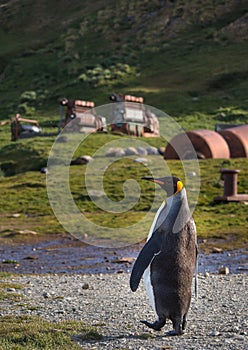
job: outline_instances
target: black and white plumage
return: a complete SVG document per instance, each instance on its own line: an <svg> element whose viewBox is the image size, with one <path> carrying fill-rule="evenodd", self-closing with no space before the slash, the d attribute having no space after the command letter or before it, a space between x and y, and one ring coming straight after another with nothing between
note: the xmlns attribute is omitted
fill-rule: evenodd
<svg viewBox="0 0 248 350"><path fill-rule="evenodd" d="M156 214L145 244L134 264L130 279L130 286L132 291L136 291L143 275L147 293L157 318L156 322L140 321L149 327L159 331L165 324L167 318L172 321L174 330L171 334L181 335L185 329L187 320L187 315L191 302L192 286L192 282L197 259L197 248L196 229L195 224L190 212L185 188L179 178L171 176L157 179L151 178L143 178L160 185L167 193L167 200L162 203Z"/></svg>

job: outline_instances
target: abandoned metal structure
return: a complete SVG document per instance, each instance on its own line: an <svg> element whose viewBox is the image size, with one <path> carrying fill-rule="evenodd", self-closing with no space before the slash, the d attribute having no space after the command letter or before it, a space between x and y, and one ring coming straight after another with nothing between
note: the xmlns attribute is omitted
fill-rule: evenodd
<svg viewBox="0 0 248 350"><path fill-rule="evenodd" d="M194 158L196 154L198 159L219 158L225 159L241 157L248 158L248 124L238 126L221 130L217 132L215 131L202 129L185 132L177 135L171 139L166 148L164 154L164 159L187 159Z"/></svg>
<svg viewBox="0 0 248 350"><path fill-rule="evenodd" d="M110 97L110 101L116 103L113 106L111 120L111 131L117 133L121 133L135 136L152 137L159 137L159 122L157 116L149 110L144 106L142 97L137 97L129 95L112 94Z"/></svg>
<svg viewBox="0 0 248 350"><path fill-rule="evenodd" d="M230 150L230 154L231 158L237 158L241 157L248 158L248 124L244 125L243 125L230 128L219 131L219 134L224 138L228 145Z"/></svg>
<svg viewBox="0 0 248 350"><path fill-rule="evenodd" d="M63 110L60 110L61 126L64 127L66 126L66 131L71 132L78 132L87 133L96 132L100 131L105 132L107 131L106 120L104 117L97 115L94 109L95 103L90 101L76 100L67 100L65 97L60 100L60 106L67 107L65 117L63 121Z"/></svg>
<svg viewBox="0 0 248 350"><path fill-rule="evenodd" d="M172 138L165 150L164 157L166 159L189 159L194 158L196 153L198 159L217 158L229 158L230 154L228 146L225 140L219 134L214 131L202 129L179 134ZM192 147L193 145L194 152L192 152Z"/></svg>
<svg viewBox="0 0 248 350"><path fill-rule="evenodd" d="M37 120L22 118L20 114L16 114L16 116L11 118L11 141L15 141L19 139L20 138L27 138L37 136L41 134L41 129Z"/></svg>
<svg viewBox="0 0 248 350"><path fill-rule="evenodd" d="M224 192L223 196L216 196L214 199L215 202L235 202L248 201L248 194L238 194L238 173L241 172L237 169L234 170L230 169L221 169L220 171L222 176L224 180Z"/></svg>

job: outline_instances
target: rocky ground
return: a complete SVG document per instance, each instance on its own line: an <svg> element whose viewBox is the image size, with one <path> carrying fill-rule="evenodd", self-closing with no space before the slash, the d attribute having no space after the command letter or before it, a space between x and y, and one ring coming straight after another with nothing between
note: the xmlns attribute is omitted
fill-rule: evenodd
<svg viewBox="0 0 248 350"><path fill-rule="evenodd" d="M154 315L149 303L142 283L136 293L132 293L129 288L129 273L115 273L113 274L70 274L21 275L8 278L8 282L22 284L25 288L18 290L11 288L7 289L8 293L20 293L23 297L21 302L5 300L0 302L0 315L21 315L25 314L38 316L54 322L65 320L81 320L85 323L98 326L98 330L103 336L103 340L94 340L81 342L83 349L153 349L171 349L176 350L195 349L200 350L215 349L246 350L248 341L247 292L248 275L244 274L221 275L217 274L199 274L199 292L198 299L193 297L189 315L187 332L181 337L171 337L166 334L172 328L170 320L161 332L152 331L139 322L141 319L154 320Z"/></svg>

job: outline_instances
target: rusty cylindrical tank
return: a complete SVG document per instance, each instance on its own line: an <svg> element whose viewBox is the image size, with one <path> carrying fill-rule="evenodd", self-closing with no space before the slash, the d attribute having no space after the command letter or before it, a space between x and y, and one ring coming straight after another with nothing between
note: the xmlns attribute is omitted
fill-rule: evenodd
<svg viewBox="0 0 248 350"><path fill-rule="evenodd" d="M187 159L194 158L195 153L199 159L212 158L222 158L226 159L230 157L229 148L225 140L221 135L214 131L210 130L201 129L199 130L195 130L184 133L179 134L172 138L172 139L167 146L164 155L164 159ZM194 152L192 152L192 145L193 149Z"/></svg>
<svg viewBox="0 0 248 350"><path fill-rule="evenodd" d="M226 141L229 147L231 158L236 158L241 157L248 158L248 124L247 124L239 126L230 128L219 131L219 133Z"/></svg>

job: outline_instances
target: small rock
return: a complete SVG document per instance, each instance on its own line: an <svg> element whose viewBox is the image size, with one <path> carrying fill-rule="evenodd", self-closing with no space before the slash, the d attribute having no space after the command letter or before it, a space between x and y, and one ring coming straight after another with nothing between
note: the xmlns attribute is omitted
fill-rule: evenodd
<svg viewBox="0 0 248 350"><path fill-rule="evenodd" d="M106 152L105 156L110 157L118 157L125 156L125 152L122 148L116 147L114 148L108 148L110 149Z"/></svg>
<svg viewBox="0 0 248 350"><path fill-rule="evenodd" d="M245 340L245 336L241 335L237 335L236 337L235 335L235 339L240 341L244 341Z"/></svg>
<svg viewBox="0 0 248 350"><path fill-rule="evenodd" d="M55 313L60 314L64 314L66 312L63 310L55 310Z"/></svg>
<svg viewBox="0 0 248 350"><path fill-rule="evenodd" d="M142 147L138 147L137 150L138 154L142 156L146 156L148 154L146 149Z"/></svg>
<svg viewBox="0 0 248 350"><path fill-rule="evenodd" d="M8 215L8 217L12 217L16 218L21 216L21 214L19 213L16 213Z"/></svg>
<svg viewBox="0 0 248 350"><path fill-rule="evenodd" d="M213 336L219 336L220 334L221 333L217 331L213 331L208 335Z"/></svg>
<svg viewBox="0 0 248 350"><path fill-rule="evenodd" d="M37 232L30 230L26 229L24 230L20 230L16 232L17 234L24 235L37 235Z"/></svg>
<svg viewBox="0 0 248 350"><path fill-rule="evenodd" d="M36 260L39 258L36 256L28 256L23 258L25 260Z"/></svg>
<svg viewBox="0 0 248 350"><path fill-rule="evenodd" d="M120 151L116 152L115 156L117 157L121 157L125 156L125 151L121 149Z"/></svg>
<svg viewBox="0 0 248 350"><path fill-rule="evenodd" d="M194 177L198 174L196 172L192 171L193 172L190 172L189 171L188 176L193 177Z"/></svg>
<svg viewBox="0 0 248 350"><path fill-rule="evenodd" d="M47 174L48 174L48 168L47 167L43 167L40 169L40 173Z"/></svg>
<svg viewBox="0 0 248 350"><path fill-rule="evenodd" d="M214 247L213 246L212 252L215 253L220 253L224 250L222 248Z"/></svg>
<svg viewBox="0 0 248 350"><path fill-rule="evenodd" d="M63 143L67 142L68 140L69 139L65 136L61 136L57 138L56 142Z"/></svg>
<svg viewBox="0 0 248 350"><path fill-rule="evenodd" d="M50 293L46 292L44 292L43 295L44 298L48 298L51 297Z"/></svg>
<svg viewBox="0 0 248 350"><path fill-rule="evenodd" d="M82 289L85 290L89 289L89 284L88 283L85 283L82 285Z"/></svg>
<svg viewBox="0 0 248 350"><path fill-rule="evenodd" d="M149 147L146 148L148 155L158 155L159 153L158 154L158 149L155 147L151 147L153 146Z"/></svg>
<svg viewBox="0 0 248 350"><path fill-rule="evenodd" d="M138 151L133 147L129 147L125 149L125 155L138 155Z"/></svg>
<svg viewBox="0 0 248 350"><path fill-rule="evenodd" d="M89 162L93 160L94 159L90 156L86 155L79 157L71 161L71 165L81 165L88 164Z"/></svg>
<svg viewBox="0 0 248 350"><path fill-rule="evenodd" d="M124 258L119 258L112 260L112 263L116 263L119 264L123 263L127 263L131 264L135 259L131 257L122 257Z"/></svg>
<svg viewBox="0 0 248 350"><path fill-rule="evenodd" d="M147 158L137 158L133 161L135 162L140 163L148 163L149 162Z"/></svg>
<svg viewBox="0 0 248 350"><path fill-rule="evenodd" d="M230 272L228 267L224 266L225 267L221 267L218 269L218 273L224 275L228 275Z"/></svg>

